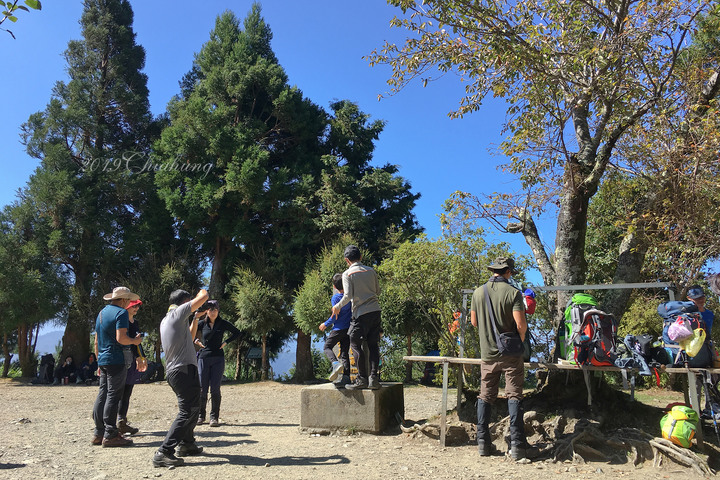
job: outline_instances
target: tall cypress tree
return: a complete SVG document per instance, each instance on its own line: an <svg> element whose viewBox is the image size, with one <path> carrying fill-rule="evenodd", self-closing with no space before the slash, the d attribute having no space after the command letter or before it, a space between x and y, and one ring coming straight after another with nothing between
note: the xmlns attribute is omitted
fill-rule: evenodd
<svg viewBox="0 0 720 480"><path fill-rule="evenodd" d="M325 126L325 114L321 109L304 99L301 92L287 84L287 77L270 47L271 31L260 15L260 6L255 4L241 27L237 18L229 11L219 16L208 41L196 56L192 70L181 82L182 95L171 102L168 108L171 123L154 147L155 160L166 167L156 175L160 193L171 211L204 248L207 255L213 259L210 292L215 297L223 296L228 276L228 265L238 261L250 266L264 279L281 288L300 283L299 275L286 268L291 257L302 251L312 233L312 220L306 210L294 204L293 199L310 186L306 178L317 176L322 166L318 140ZM207 165L214 166L207 176L201 168Z"/></svg>
<svg viewBox="0 0 720 480"><path fill-rule="evenodd" d="M71 279L71 301L63 341L62 355L84 356L89 346L89 334L103 294L125 275L131 253L126 234L137 221L138 210L134 203L140 185L148 180L127 170L129 156L146 149L150 141L147 134L151 119L148 100L147 77L141 72L145 61L144 49L136 43L132 27L133 13L128 0L86 0L81 20L82 40L70 42L65 53L69 82L57 82L46 110L32 115L23 128L28 154L40 160L40 166L29 181L28 194L33 197L39 217L47 221L50 231L47 247L51 255L69 271Z"/></svg>

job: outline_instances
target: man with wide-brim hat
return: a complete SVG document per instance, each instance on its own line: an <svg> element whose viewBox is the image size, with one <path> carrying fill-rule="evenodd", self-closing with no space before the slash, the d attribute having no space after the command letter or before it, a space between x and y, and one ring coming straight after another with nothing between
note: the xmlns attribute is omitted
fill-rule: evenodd
<svg viewBox="0 0 720 480"><path fill-rule="evenodd" d="M515 264L514 259L507 257L497 257L487 268L493 273L487 283L481 286L473 293L471 307L471 324L478 329L481 357L481 390L477 404L477 435L478 449L481 456L490 456L492 443L489 427L492 406L497 399L501 373L505 375L505 395L508 399L508 408L510 416L510 456L516 460L525 458L533 453L527 444L524 428L523 413L520 403L523 395L524 367L522 354L518 355L501 354L498 348L496 333L517 333L523 341L528 330L522 293L508 282L514 272Z"/></svg>
<svg viewBox="0 0 720 480"><path fill-rule="evenodd" d="M122 345L140 345L142 337L132 338L127 335L129 324L129 319L126 307L133 301L138 300L139 296L126 287L120 285L102 298L110 302L97 316L95 328L95 352L99 367L99 391L93 409L93 417L95 424L95 430L91 444L106 447L116 447L132 445L132 440L124 438L119 432L117 426L117 417L119 406L123 393L127 372Z"/></svg>

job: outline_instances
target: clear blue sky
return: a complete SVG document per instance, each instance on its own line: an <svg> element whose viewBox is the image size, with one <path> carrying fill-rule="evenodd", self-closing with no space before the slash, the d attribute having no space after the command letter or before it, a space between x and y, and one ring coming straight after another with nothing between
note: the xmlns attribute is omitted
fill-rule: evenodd
<svg viewBox="0 0 720 480"><path fill-rule="evenodd" d="M386 81L391 72L386 66L370 67L363 57L386 41L402 42L406 32L389 26L389 22L399 10L388 6L384 0L365 0L361 2L268 0L261 2L263 16L273 32L272 46L291 83L301 89L307 98L327 109L333 99L347 99L357 102L372 118L385 120L387 125L377 144L374 164L394 163L400 166L400 172L422 196L414 212L430 237L437 237L441 233L438 217L443 202L457 189L477 194L513 190L512 178L499 173L495 167L504 159L490 154L500 142L505 108L501 101L490 99L480 111L463 119L450 120L447 115L457 104L465 88L456 75L450 75L423 88L418 82L400 93L378 101L377 95L387 91ZM32 113L45 109L55 81L67 79L63 54L69 40L81 38L78 22L82 11L82 0L51 1L47 0L41 12L20 12L18 23L9 25L17 40L0 31L0 48L3 52L4 92L0 112L3 173L0 177L0 204L5 205L13 201L17 189L23 187L38 163L26 155L19 141L19 127ZM134 0L136 41L146 49L146 73L149 78L151 111L156 115L164 112L168 100L178 92L178 81L190 68L194 55L208 39L216 17L229 8L242 20L249 11L252 1L203 1ZM491 239L510 241L519 253L529 252L522 238L516 235ZM544 240L552 242L552 232L547 233Z"/></svg>

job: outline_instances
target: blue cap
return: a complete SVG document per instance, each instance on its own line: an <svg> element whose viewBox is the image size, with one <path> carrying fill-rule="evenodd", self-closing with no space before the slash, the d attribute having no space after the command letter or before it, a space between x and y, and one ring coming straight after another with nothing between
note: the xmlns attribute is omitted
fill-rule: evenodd
<svg viewBox="0 0 720 480"><path fill-rule="evenodd" d="M524 296L528 297L535 298L535 293L532 289L528 288L523 292Z"/></svg>
<svg viewBox="0 0 720 480"><path fill-rule="evenodd" d="M689 288L687 293L687 297L691 299L696 299L700 298L705 297L705 295L703 289L699 286L696 285Z"/></svg>

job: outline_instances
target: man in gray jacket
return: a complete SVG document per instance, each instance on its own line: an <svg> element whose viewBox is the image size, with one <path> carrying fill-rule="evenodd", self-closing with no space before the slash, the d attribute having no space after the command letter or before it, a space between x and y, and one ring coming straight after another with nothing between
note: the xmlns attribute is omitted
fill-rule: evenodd
<svg viewBox="0 0 720 480"><path fill-rule="evenodd" d="M351 302L352 317L348 332L351 348L358 370L358 375L353 383L346 385L346 389L352 390L367 388L375 390L380 388L378 373L380 355L379 350L379 342L381 330L381 312L378 300L380 292L377 274L373 269L360 263L362 256L358 246L350 245L344 251L345 260L349 268L342 275L344 294L341 300L332 307L332 314L335 318L346 303ZM367 342L369 354L369 361L370 371L368 376L365 355L361 347L363 339Z"/></svg>

